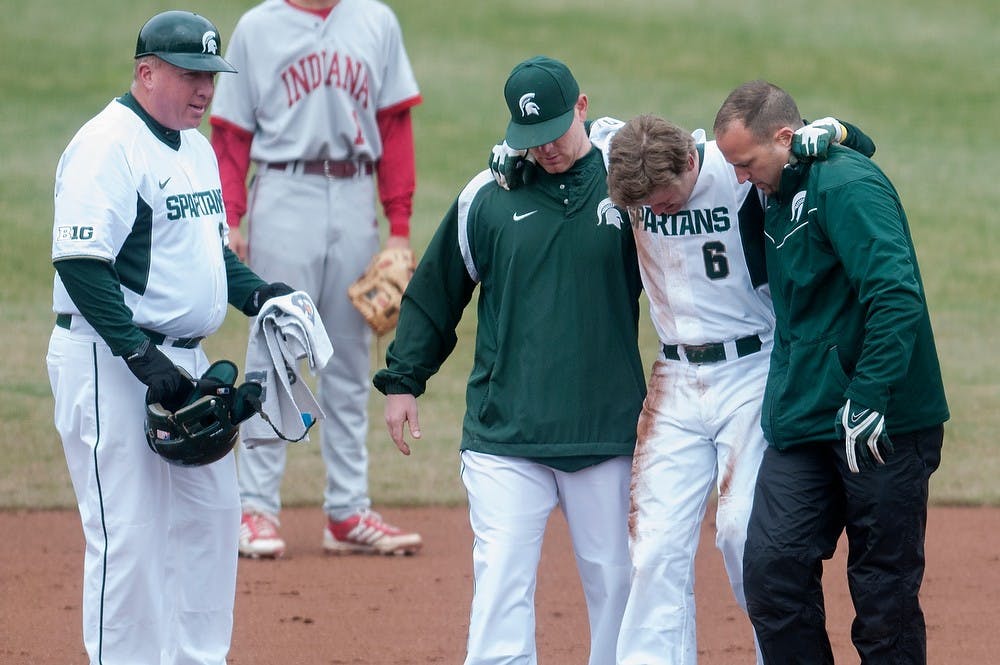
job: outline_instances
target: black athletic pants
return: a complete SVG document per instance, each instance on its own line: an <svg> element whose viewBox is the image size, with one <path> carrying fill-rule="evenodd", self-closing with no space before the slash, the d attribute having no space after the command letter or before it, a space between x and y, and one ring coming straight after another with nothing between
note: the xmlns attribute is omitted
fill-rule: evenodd
<svg viewBox="0 0 1000 665"><path fill-rule="evenodd" d="M843 441L799 446L782 452L770 446L765 452L757 480L744 555L744 582L749 614L767 665L825 665L834 663L826 628L822 583L823 561L832 557L841 533L846 529L849 548L847 564L848 582L856 613L850 635L864 665L901 664L926 664L926 630L918 596L924 572L924 555L929 476L939 466L944 426L935 427L892 437L895 449L884 466L854 474L848 470Z"/></svg>

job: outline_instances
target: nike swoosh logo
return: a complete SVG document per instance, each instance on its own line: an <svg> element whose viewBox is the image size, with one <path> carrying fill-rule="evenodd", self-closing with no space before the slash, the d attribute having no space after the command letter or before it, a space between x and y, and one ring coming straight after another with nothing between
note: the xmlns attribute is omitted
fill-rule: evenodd
<svg viewBox="0 0 1000 665"><path fill-rule="evenodd" d="M850 420L853 425L858 422L868 415L868 411L867 409L862 412L851 414Z"/></svg>
<svg viewBox="0 0 1000 665"><path fill-rule="evenodd" d="M171 177L166 178L168 179L159 182L158 184L160 189L164 189L171 179Z"/></svg>
<svg viewBox="0 0 1000 665"><path fill-rule="evenodd" d="M512 217L513 221L520 221L538 212L537 210L535 210L522 214L514 213Z"/></svg>

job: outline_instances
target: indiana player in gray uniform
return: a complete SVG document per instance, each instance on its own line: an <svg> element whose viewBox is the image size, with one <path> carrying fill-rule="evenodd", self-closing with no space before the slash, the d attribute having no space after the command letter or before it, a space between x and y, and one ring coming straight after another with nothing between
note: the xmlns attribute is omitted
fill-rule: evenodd
<svg viewBox="0 0 1000 665"><path fill-rule="evenodd" d="M145 395L175 411L194 388L179 370L200 377L210 365L198 341L220 327L230 302L251 316L280 285L267 285L226 248L226 224L217 164L210 144L197 129L212 99L215 73L235 71L218 53L221 39L211 21L190 12L172 11L155 15L140 29L131 91L112 101L77 132L63 153L56 171L52 257L56 270L53 301L57 319L46 361L55 401L55 425L61 437L82 520L86 544L83 591L83 636L90 663L224 664L230 643L235 586L239 506L234 455L204 466L174 467L149 449L144 434Z"/></svg>
<svg viewBox="0 0 1000 665"><path fill-rule="evenodd" d="M741 182L714 143L700 129L692 136L663 119L646 115L623 124L608 118L596 120L589 133L609 164L609 194L615 203L630 210L642 277L661 348L652 371L640 419L633 467L629 525L633 578L619 638L617 660L620 665L654 664L693 665L697 660L694 589L694 563L700 528L713 486L717 489L716 538L736 600L746 610L742 578L742 555L757 473L766 444L760 425L761 400L767 376L775 320L764 267L761 195L747 182ZM815 132L847 132L840 123L828 117L810 129ZM800 134L799 154L817 150L817 145L804 145ZM868 140L855 129L854 142Z"/></svg>
<svg viewBox="0 0 1000 665"><path fill-rule="evenodd" d="M324 548L332 552L410 553L421 547L421 537L385 523L369 506L366 448L371 332L346 296L348 285L360 275L380 245L375 206L376 188L390 226L386 246L407 247L414 180L414 161L410 109L421 100L396 17L387 6L374 0L267 0L245 13L236 26L226 56L241 74L220 82L212 112L212 142L219 158L232 245L261 276L294 284L312 295L336 352L319 377L318 398L327 416L322 435L322 453L326 468ZM276 443L240 450L238 465L244 516L239 551L248 556L280 556L286 547L277 530L281 482L286 460L286 444ZM248 207L245 182L251 160L256 166ZM248 223L248 243L237 227L245 211Z"/></svg>

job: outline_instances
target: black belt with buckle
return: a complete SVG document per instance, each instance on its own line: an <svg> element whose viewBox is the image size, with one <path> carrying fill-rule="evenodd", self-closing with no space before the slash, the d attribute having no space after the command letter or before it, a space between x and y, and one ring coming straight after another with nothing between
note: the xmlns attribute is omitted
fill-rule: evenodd
<svg viewBox="0 0 1000 665"><path fill-rule="evenodd" d="M203 339L202 337L188 338L173 338L145 328L139 328L150 340L156 346L165 345L180 348L191 349L197 347ZM71 330L72 321L73 315L67 314L58 314L56 318L56 325L67 330Z"/></svg>
<svg viewBox="0 0 1000 665"><path fill-rule="evenodd" d="M725 344L721 343L711 343L702 345L683 345L685 356L688 362L696 364L705 364L718 362L726 360ZM737 339L735 345L738 357L744 357L760 351L762 347L762 342L758 335L754 335ZM681 360L678 345L668 345L664 344L663 349L666 359Z"/></svg>
<svg viewBox="0 0 1000 665"><path fill-rule="evenodd" d="M330 178L350 178L360 173L364 175L371 175L374 171L373 163L369 161L359 162L348 160L302 160L289 162L268 162L263 165L270 170L295 171L310 175L323 175Z"/></svg>

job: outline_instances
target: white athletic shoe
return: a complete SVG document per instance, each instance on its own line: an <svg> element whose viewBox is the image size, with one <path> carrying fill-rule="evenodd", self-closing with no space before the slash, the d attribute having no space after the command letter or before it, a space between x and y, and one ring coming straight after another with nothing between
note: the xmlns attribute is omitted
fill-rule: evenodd
<svg viewBox="0 0 1000 665"><path fill-rule="evenodd" d="M385 523L377 512L368 510L357 514L345 520L338 522L328 519L323 536L323 547L328 552L338 554L363 553L368 554L403 555L415 554L423 546L420 534L405 531L395 526Z"/></svg>
<svg viewBox="0 0 1000 665"><path fill-rule="evenodd" d="M277 558L283 555L285 548L285 543L281 538L277 529L279 522L276 516L258 512L244 512L242 515L238 549L241 556L252 558Z"/></svg>

